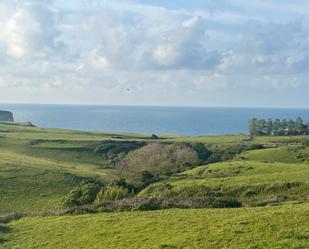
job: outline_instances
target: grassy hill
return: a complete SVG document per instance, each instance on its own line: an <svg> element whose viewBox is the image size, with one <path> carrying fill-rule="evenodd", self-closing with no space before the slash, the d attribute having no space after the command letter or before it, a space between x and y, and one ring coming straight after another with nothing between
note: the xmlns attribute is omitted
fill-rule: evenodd
<svg viewBox="0 0 309 249"><path fill-rule="evenodd" d="M0 130L0 213L4 213L20 211L37 211L53 209L59 206L60 202L68 192L85 180L90 179L98 179L103 181L114 177L112 170L105 167L107 160L100 154L94 152L96 146L100 146L101 141L111 139L112 135L99 135L61 130L50 130L20 125L1 124Z"/></svg>
<svg viewBox="0 0 309 249"><path fill-rule="evenodd" d="M290 201L309 201L309 165L306 161L309 159L308 148L298 147L279 147L281 148L255 150L247 152L241 154L231 161L206 165L189 170L177 175L153 184L142 191L139 195L146 197L155 196L163 198L173 198L207 200L213 199L214 202L221 201L225 202L237 201L243 206L257 206Z"/></svg>
<svg viewBox="0 0 309 249"><path fill-rule="evenodd" d="M278 163L305 163L309 164L309 147L297 146L285 146L285 147L269 149L252 151L244 153L241 155L241 159L245 160L256 161L273 163L277 162Z"/></svg>
<svg viewBox="0 0 309 249"><path fill-rule="evenodd" d="M192 137L168 136L157 138L147 134L85 132L56 129L45 129L34 126L30 123L17 124L0 123L0 247L7 248L264 248L305 248L309 246L309 233L307 224L309 223L309 156L308 137L304 136L276 137L263 137L251 138L245 135L209 136ZM1 223L2 217L20 217L24 218L6 223ZM63 199L82 206L63 206ZM107 210L112 211L126 210L131 212L99 213ZM82 213L95 213L69 216L55 214ZM8 214L16 212L24 212L24 215ZM135 210L158 210L141 212ZM191 209L172 209L178 207Z"/></svg>

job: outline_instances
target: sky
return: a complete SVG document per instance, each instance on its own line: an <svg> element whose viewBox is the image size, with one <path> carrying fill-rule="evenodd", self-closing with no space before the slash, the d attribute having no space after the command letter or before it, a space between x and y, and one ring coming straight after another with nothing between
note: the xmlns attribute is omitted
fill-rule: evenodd
<svg viewBox="0 0 309 249"><path fill-rule="evenodd" d="M171 1L160 0L0 0L0 103L97 104L108 105L134 105L264 107L298 107L309 108L309 16L309 1L305 0L175 0Z"/></svg>

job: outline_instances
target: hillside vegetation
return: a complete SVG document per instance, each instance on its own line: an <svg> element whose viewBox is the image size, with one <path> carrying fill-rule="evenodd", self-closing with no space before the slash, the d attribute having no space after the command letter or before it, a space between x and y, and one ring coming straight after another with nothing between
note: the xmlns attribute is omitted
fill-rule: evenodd
<svg viewBox="0 0 309 249"><path fill-rule="evenodd" d="M210 136L190 137L170 136L160 137L156 135L123 133L101 133L39 128L30 123L0 123L0 246L4 248L263 248L308 248L309 200L309 149L308 136L265 136L251 137L244 135Z"/></svg>

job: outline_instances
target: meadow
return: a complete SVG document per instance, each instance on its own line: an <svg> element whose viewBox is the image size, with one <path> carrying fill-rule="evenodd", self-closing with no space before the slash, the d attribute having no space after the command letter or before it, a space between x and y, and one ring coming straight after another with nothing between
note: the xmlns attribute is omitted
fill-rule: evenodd
<svg viewBox="0 0 309 249"><path fill-rule="evenodd" d="M7 241L2 248L18 248L22 249L61 248L65 249L78 248L82 249L121 248L169 249L176 248L209 248L232 249L263 248L281 249L286 248L292 249L307 248L309 243L309 229L308 224L309 204L290 204L275 207L230 209L190 209L186 210L176 209L160 211L110 213L81 215L77 216L43 217L28 217L11 223L1 230L7 230Z"/></svg>
<svg viewBox="0 0 309 249"><path fill-rule="evenodd" d="M245 135L207 136L192 137L170 136L159 137L148 134L87 132L56 129L45 129L36 127L29 123L19 124L0 123L0 248L7 248L230 248L309 248L309 149L307 136L285 136L249 137Z"/></svg>

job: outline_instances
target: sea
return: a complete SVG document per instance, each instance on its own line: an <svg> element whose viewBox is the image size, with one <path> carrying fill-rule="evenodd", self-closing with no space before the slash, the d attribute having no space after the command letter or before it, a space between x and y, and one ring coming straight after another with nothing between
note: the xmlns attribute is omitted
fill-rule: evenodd
<svg viewBox="0 0 309 249"><path fill-rule="evenodd" d="M253 117L262 118L279 118L284 119L302 117L305 121L309 122L309 109L264 108L235 108L213 107L176 107L142 106L101 106L79 105L48 105L26 104L0 104L0 110L8 110L13 112L15 121L20 122L25 122L29 121L38 126L48 128L60 128L87 131L118 132L135 132L139 133L181 135L193 136L248 133L248 120Z"/></svg>

